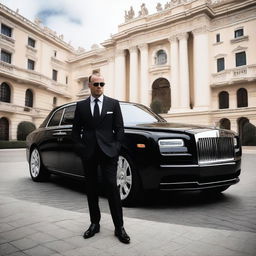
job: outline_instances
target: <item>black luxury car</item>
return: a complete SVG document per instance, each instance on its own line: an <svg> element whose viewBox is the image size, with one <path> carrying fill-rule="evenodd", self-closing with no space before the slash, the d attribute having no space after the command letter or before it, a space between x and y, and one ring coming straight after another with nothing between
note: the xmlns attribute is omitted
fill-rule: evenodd
<svg viewBox="0 0 256 256"><path fill-rule="evenodd" d="M219 193L226 190L229 186L238 183L241 169L241 148L239 137L232 131L215 128L166 122L162 117L154 113L148 108L142 105L125 102L120 102L125 126L125 136L118 162L117 183L120 189L121 200L125 203L131 203L140 198L144 190L154 189L163 190L201 190L207 192ZM72 125L76 103L74 102L53 109L38 129L29 134L27 138L27 158L29 162L31 178L35 181L42 181L49 177L51 173L64 175L80 179L84 179L82 164L80 158L77 154L71 137Z"/></svg>

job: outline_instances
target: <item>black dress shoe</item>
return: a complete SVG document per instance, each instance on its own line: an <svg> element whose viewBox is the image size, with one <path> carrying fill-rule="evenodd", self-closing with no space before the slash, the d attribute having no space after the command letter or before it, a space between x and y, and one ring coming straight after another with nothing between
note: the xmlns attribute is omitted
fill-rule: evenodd
<svg viewBox="0 0 256 256"><path fill-rule="evenodd" d="M119 240L123 243L127 244L130 243L130 238L127 234L124 228L122 226L121 228L115 229L115 236L117 236Z"/></svg>
<svg viewBox="0 0 256 256"><path fill-rule="evenodd" d="M84 240L85 239L92 237L97 233L100 231L100 224L96 224L92 223L90 226L85 232L83 236Z"/></svg>

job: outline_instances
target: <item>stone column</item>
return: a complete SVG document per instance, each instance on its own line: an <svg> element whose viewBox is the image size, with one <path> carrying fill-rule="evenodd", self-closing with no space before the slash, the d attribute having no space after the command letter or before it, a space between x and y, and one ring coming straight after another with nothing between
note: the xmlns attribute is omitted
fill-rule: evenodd
<svg viewBox="0 0 256 256"><path fill-rule="evenodd" d="M170 76L171 85L170 83L171 91L171 107L170 112L178 108L180 103L179 98L180 93L179 90L179 64L178 53L179 55L178 41L176 36L173 36L169 38L170 46L170 59L169 57L170 63L170 67L171 73L170 71L171 77Z"/></svg>
<svg viewBox="0 0 256 256"><path fill-rule="evenodd" d="M138 102L139 100L138 94L139 90L138 85L138 51L137 46L134 46L129 49L130 53L130 76L129 95L129 101L134 102Z"/></svg>
<svg viewBox="0 0 256 256"><path fill-rule="evenodd" d="M194 108L200 110L205 110L209 109L210 105L210 85L209 52L209 46L207 29L205 27L196 29L192 31L194 38L194 50L193 48L194 55L193 60L194 58L194 89L195 101Z"/></svg>
<svg viewBox="0 0 256 256"><path fill-rule="evenodd" d="M115 62L114 57L110 57L108 60L108 81L106 81L107 83L107 91L104 91L111 97L115 97Z"/></svg>
<svg viewBox="0 0 256 256"><path fill-rule="evenodd" d="M115 57L115 91L114 89L115 94L114 95L117 100L126 100L126 74L125 55L125 51L122 49L117 49Z"/></svg>
<svg viewBox="0 0 256 256"><path fill-rule="evenodd" d="M145 104L143 105L149 106L150 99L149 101L149 99L151 95L149 95L149 81L148 76L149 78L148 69L148 46L145 42L145 44L139 45L141 59L140 74L140 86L139 84L140 90L140 103Z"/></svg>
<svg viewBox="0 0 256 256"><path fill-rule="evenodd" d="M189 108L190 99L189 90L189 73L188 54L188 33L183 33L178 35L179 43L179 77L180 87L179 94L180 108L184 110L188 110Z"/></svg>

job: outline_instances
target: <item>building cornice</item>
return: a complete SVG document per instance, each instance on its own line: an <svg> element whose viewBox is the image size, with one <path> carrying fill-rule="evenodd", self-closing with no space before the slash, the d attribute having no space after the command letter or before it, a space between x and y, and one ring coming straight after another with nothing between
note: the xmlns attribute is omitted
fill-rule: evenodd
<svg viewBox="0 0 256 256"><path fill-rule="evenodd" d="M57 36L55 32L50 29L46 27L43 27L29 20L18 13L10 9L6 6L0 3L0 15L9 19L16 24L24 28L29 31L38 35L42 38L45 38L50 41L54 44L59 46L61 48L73 53L74 49L71 45L67 43L62 40L61 36Z"/></svg>

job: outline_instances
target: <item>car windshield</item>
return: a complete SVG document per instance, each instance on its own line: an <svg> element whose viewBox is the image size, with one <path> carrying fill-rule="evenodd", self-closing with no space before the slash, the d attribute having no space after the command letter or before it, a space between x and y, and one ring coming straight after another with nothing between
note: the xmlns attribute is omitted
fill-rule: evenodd
<svg viewBox="0 0 256 256"><path fill-rule="evenodd" d="M164 122L164 119L162 119L152 112L146 108L140 105L135 105L122 103L121 106L121 110L123 115L124 123L127 126L139 124L150 123L160 122Z"/></svg>

